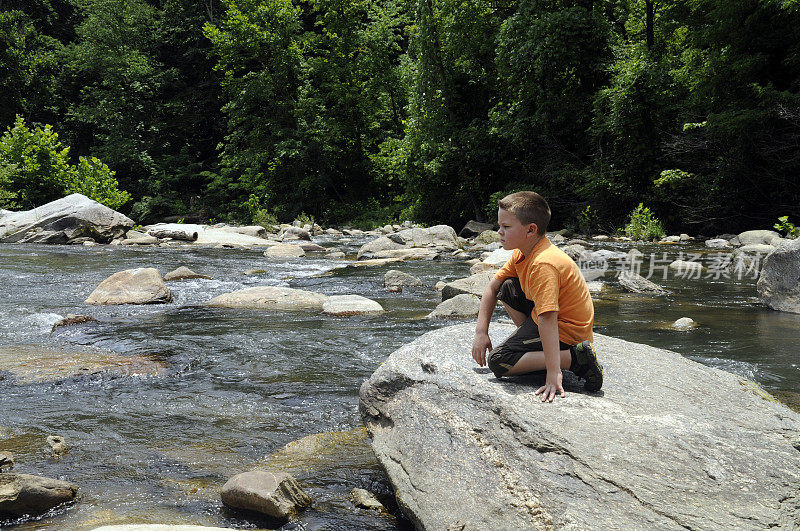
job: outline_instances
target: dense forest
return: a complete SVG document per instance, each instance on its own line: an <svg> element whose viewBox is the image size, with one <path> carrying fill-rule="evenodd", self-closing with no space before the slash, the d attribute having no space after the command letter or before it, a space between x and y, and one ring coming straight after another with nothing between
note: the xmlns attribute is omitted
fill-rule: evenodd
<svg viewBox="0 0 800 531"><path fill-rule="evenodd" d="M555 227L576 224L592 230L615 230L641 201L672 230L706 234L769 227L782 215L800 216L800 1L787 0L0 0L0 208L28 208L65 192L91 190L141 223L177 216L187 219L246 222L290 219L302 213L327 223L379 224L401 219L458 225L469 219L491 219L496 198L519 189L536 189L552 203Z"/></svg>

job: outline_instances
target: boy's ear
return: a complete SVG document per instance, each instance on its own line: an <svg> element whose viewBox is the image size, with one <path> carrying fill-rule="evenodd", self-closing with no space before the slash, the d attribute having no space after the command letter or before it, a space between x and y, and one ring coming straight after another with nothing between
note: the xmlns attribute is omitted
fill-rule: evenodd
<svg viewBox="0 0 800 531"><path fill-rule="evenodd" d="M532 234L534 236L538 234L538 227L535 223L531 223L529 224L528 225L528 230L527 232Z"/></svg>

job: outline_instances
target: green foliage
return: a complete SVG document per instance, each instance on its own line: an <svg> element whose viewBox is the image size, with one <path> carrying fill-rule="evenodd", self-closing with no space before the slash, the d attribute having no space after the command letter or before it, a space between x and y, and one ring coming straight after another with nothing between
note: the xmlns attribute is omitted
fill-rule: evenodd
<svg viewBox="0 0 800 531"><path fill-rule="evenodd" d="M653 215L649 208L640 203L631 213L627 224L624 229L626 236L639 240L656 240L664 236L665 232L661 221Z"/></svg>
<svg viewBox="0 0 800 531"><path fill-rule="evenodd" d="M789 221L789 216L782 216L778 218L779 222L774 225L774 228L778 231L785 233L787 238L795 239L800 237L800 227L796 227L793 223Z"/></svg>
<svg viewBox="0 0 800 531"><path fill-rule="evenodd" d="M0 141L0 187L3 191L3 201L6 205L19 208L31 208L57 199L70 193L80 193L112 208L118 208L131 198L130 194L117 188L118 184L112 171L97 158L80 157L77 166L69 165L69 147L63 147L51 126L29 128L22 117L18 116L13 127L9 127Z"/></svg>
<svg viewBox="0 0 800 531"><path fill-rule="evenodd" d="M577 216L577 222L578 230L582 233L590 235L596 230L597 224L597 212L588 204Z"/></svg>
<svg viewBox="0 0 800 531"><path fill-rule="evenodd" d="M315 221L313 216L308 215L304 212L301 212L294 220L299 222L301 226L309 225L313 227Z"/></svg>

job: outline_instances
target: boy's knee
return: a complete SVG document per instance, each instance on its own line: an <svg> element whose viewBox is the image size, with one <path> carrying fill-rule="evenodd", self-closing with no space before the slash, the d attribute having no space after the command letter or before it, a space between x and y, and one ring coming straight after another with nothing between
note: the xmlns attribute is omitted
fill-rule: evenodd
<svg viewBox="0 0 800 531"><path fill-rule="evenodd" d="M487 361L487 365L497 378L504 376L513 366L513 364L509 364L507 359L503 354L503 348L499 347L490 352Z"/></svg>

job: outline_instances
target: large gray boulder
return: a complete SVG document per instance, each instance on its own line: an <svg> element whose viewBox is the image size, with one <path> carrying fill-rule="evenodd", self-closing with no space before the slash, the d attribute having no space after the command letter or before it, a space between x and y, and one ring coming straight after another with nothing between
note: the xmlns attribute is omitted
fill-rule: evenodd
<svg viewBox="0 0 800 531"><path fill-rule="evenodd" d="M782 239L781 235L777 232L772 230L752 230L743 232L737 235L731 242L735 245L750 245L754 244L775 245L774 241L781 241Z"/></svg>
<svg viewBox="0 0 800 531"><path fill-rule="evenodd" d="M81 194L73 194L30 210L11 213L0 218L0 242L11 243L15 242L26 243L48 243L65 244L78 238L90 238L98 242L105 243L121 236L134 225L133 220Z"/></svg>
<svg viewBox="0 0 800 531"><path fill-rule="evenodd" d="M0 513L5 513L17 516L28 515L39 515L57 506L74 500L78 490L77 486L64 481L32 475L5 472L0 474Z"/></svg>
<svg viewBox="0 0 800 531"><path fill-rule="evenodd" d="M466 224L458 234L460 236L466 238L474 237L486 231L491 231L495 228L493 223L480 222L472 220L466 223Z"/></svg>
<svg viewBox="0 0 800 531"><path fill-rule="evenodd" d="M455 280L446 284L442 289L442 302L461 294L470 294L481 297L484 290L494 276L495 273L491 271L483 271L465 278Z"/></svg>
<svg viewBox="0 0 800 531"><path fill-rule="evenodd" d="M260 286L258 287L248 288L220 295L208 301L207 305L218 307L275 310L314 310L321 311L324 303L329 299L326 295L314 292L284 287L268 286Z"/></svg>
<svg viewBox="0 0 800 531"><path fill-rule="evenodd" d="M380 237L365 244L360 248L357 256L358 260L365 259L379 258L378 253L382 251L392 251L400 249L432 247L440 251L453 251L461 248L457 235L452 227L445 225L439 225L429 228L411 228Z"/></svg>
<svg viewBox="0 0 800 531"><path fill-rule="evenodd" d="M414 276L399 270L388 270L384 276L384 286L388 291L397 292L401 292L403 287L420 287L424 285L420 279Z"/></svg>
<svg viewBox="0 0 800 531"><path fill-rule="evenodd" d="M480 298L472 294L459 294L440 303L431 313L426 316L431 319L466 318L473 318L478 315L480 307Z"/></svg>
<svg viewBox="0 0 800 531"><path fill-rule="evenodd" d="M85 301L86 304L106 305L133 304L151 304L172 302L172 296L159 271L154 268L138 268L117 272L101 282Z"/></svg>
<svg viewBox="0 0 800 531"><path fill-rule="evenodd" d="M759 296L763 303L774 310L795 313L800 313L800 238L783 243L765 258L762 269L757 282L757 288Z"/></svg>
<svg viewBox="0 0 800 531"><path fill-rule="evenodd" d="M236 475L227 481L220 492L222 502L229 507L259 512L281 520L287 519L293 513L311 504L311 500L292 476L285 473L275 473L259 470L255 470Z"/></svg>
<svg viewBox="0 0 800 531"><path fill-rule="evenodd" d="M605 368L605 386L599 394L585 394L578 379L564 371L567 398L544 404L532 393L544 380L536 376L499 381L486 369L477 368L470 355L475 324L465 324L433 331L394 352L360 388L360 412L372 441L372 448L392 482L400 508L419 529L735 529L739 530L798 529L800 520L797 486L800 482L800 416L745 379L690 361L677 353L595 334L595 345ZM515 329L512 325L491 325L492 342L496 346Z"/></svg>
<svg viewBox="0 0 800 531"><path fill-rule="evenodd" d="M375 258L375 254L382 251L405 249L405 244L394 241L385 236L380 237L367 243L362 245L358 252L357 257L358 260Z"/></svg>

